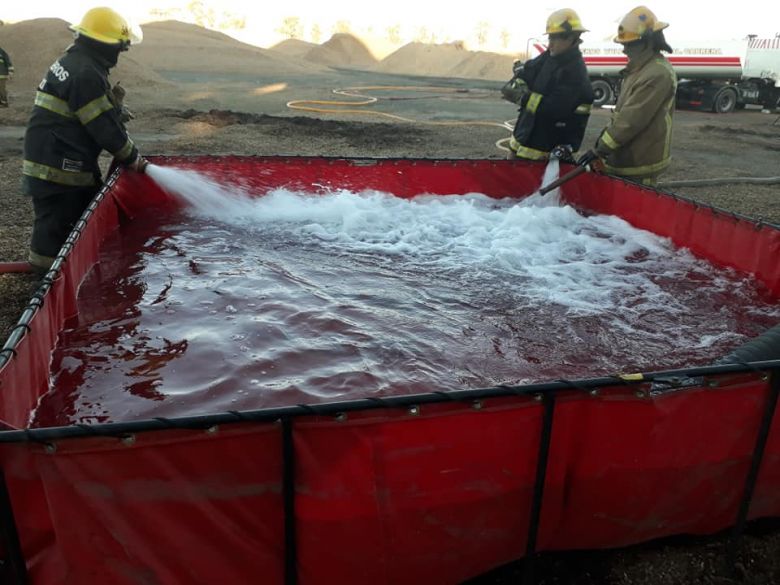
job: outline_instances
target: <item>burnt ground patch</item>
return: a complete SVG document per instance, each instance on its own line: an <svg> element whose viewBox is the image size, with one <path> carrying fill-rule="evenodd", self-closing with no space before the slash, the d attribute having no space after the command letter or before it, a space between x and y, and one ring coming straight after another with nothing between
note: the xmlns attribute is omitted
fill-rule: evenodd
<svg viewBox="0 0 780 585"><path fill-rule="evenodd" d="M351 146L369 148L381 143L385 147L425 143L430 137L430 130L417 126L379 122L371 123L355 121L327 120L313 117L297 116L284 117L216 109L206 111L188 110L162 110L159 114L190 121L200 122L219 128L236 125L256 125L266 127L270 135L287 135L291 133L304 136L328 137L343 140Z"/></svg>

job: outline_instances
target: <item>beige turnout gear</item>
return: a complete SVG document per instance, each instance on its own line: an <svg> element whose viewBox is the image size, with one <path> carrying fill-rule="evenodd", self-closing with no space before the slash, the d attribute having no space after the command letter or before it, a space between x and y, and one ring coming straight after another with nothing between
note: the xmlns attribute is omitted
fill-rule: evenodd
<svg viewBox="0 0 780 585"><path fill-rule="evenodd" d="M650 184L671 162L672 119L674 110L677 79L672 67L662 54L647 45L642 52L630 61L625 70L620 94L611 121L598 140L596 152L605 159L605 168L608 173Z"/></svg>

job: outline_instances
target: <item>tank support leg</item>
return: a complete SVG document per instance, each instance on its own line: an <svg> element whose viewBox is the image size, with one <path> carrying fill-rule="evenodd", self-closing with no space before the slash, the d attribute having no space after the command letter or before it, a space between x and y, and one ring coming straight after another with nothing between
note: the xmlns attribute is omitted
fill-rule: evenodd
<svg viewBox="0 0 780 585"><path fill-rule="evenodd" d="M766 445L771 429L780 392L780 371L774 369L769 375L769 387L763 415L758 432L750 467L746 479L736 521L731 533L727 546L727 552L726 557L728 570L733 571L736 564L739 547L748 517L750 506L760 470Z"/></svg>
<svg viewBox="0 0 780 585"><path fill-rule="evenodd" d="M554 392L548 392L542 395L542 403L543 407L542 422L534 488L532 499L525 557L523 563L523 572L522 585L533 585L535 578L534 573L536 557L536 547L542 507L549 452L552 435L553 421L556 397Z"/></svg>

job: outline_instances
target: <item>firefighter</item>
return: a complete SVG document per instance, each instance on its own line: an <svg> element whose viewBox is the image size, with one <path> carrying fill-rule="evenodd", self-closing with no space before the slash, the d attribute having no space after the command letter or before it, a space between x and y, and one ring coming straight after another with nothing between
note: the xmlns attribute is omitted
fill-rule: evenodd
<svg viewBox="0 0 780 585"><path fill-rule="evenodd" d="M0 107L9 107L6 86L7 80L13 77L14 69L12 62L7 52L0 48Z"/></svg>
<svg viewBox="0 0 780 585"><path fill-rule="evenodd" d="M581 33L587 32L576 12L571 9L562 9L553 13L547 20L548 50L516 69L514 83L520 90L518 97L520 112L510 140L511 157L532 160L547 160L553 150L558 158L571 159L571 152L579 149L586 128L594 98L587 72L579 47Z"/></svg>
<svg viewBox="0 0 780 585"><path fill-rule="evenodd" d="M594 149L585 154L579 162L585 163L602 158L607 173L629 179L650 186L655 186L659 175L669 166L671 160L672 120L674 111L677 80L674 70L661 51L673 53L662 32L669 24L657 20L655 14L646 7L639 6L627 13L619 24L618 33L614 41L623 45L623 51L628 57L628 65L621 73L623 79L618 100L610 123L602 132Z"/></svg>
<svg viewBox="0 0 780 585"><path fill-rule="evenodd" d="M38 87L32 113L25 133L22 189L24 194L32 197L35 217L28 261L38 272L48 270L74 225L102 186L98 157L104 149L112 154L116 162L138 172L143 172L148 164L129 137L121 119L122 106L117 99L123 91L113 91L108 80L109 70L117 64L120 53L141 41L141 32L132 30L125 19L112 9L102 7L89 10L79 24L69 27L74 33L74 42L59 59L52 64Z"/></svg>

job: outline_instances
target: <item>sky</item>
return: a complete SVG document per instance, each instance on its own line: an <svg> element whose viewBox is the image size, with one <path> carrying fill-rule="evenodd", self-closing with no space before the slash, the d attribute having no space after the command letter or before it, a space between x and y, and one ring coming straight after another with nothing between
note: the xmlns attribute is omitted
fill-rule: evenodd
<svg viewBox="0 0 780 585"><path fill-rule="evenodd" d="M313 42L325 42L333 32L348 31L360 36L404 43L416 40L431 42L465 41L468 48L508 52L524 51L529 38L543 37L547 15L560 8L567 7L577 10L589 32L585 42L601 42L614 35L620 18L637 4L633 1L618 0L613 2L573 1L563 5L543 0L537 3L497 0L487 3L460 4L403 0L381 3L352 0L300 0L294 3L278 2L249 4L244 0L141 0L97 3L80 0L38 0L30 3L4 1L0 11L0 20L11 22L42 17L59 17L71 22L78 21L86 10L97 5L112 6L125 16L141 23L168 17L191 22L199 20L246 42L266 47L287 38L284 31L295 30L301 39ZM660 20L671 23L666 35L669 42L708 39L742 39L749 33L771 38L780 33L780 2L776 0L745 0L740 3L726 3L727 8L716 8L713 2L684 2L680 0L657 0L647 4ZM242 30L230 25L244 21Z"/></svg>

